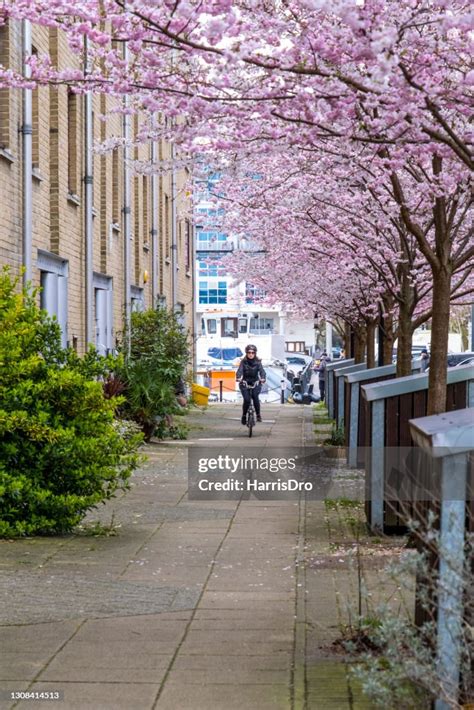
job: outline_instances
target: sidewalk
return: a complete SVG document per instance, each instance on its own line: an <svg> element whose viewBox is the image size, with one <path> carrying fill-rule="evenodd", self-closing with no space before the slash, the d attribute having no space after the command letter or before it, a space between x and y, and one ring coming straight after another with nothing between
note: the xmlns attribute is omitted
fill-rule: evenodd
<svg viewBox="0 0 474 710"><path fill-rule="evenodd" d="M0 708L31 708L31 701L9 702L7 691L62 692L62 708L74 710L276 710L369 708L358 689L349 682L345 664L329 648L339 634L339 625L347 623L346 592L354 598L354 573L339 552L348 535L338 511L328 511L324 501L187 501L187 449L189 445L255 448L313 445L313 408L293 405L264 405L264 420L250 440L240 422L239 404L216 405L189 415L190 441L153 444L148 448L149 462L134 477L132 490L89 515L90 522L101 521L100 534L0 542L0 585L7 602L1 609ZM359 476L329 462L320 474L333 480L330 497L360 485ZM35 700L34 707L51 707L51 702ZM372 575L374 588L381 586L376 569Z"/></svg>

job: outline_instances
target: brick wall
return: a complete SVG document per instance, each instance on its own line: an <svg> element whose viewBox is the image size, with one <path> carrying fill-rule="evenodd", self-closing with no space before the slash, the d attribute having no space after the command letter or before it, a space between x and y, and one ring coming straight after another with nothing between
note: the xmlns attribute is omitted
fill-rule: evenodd
<svg viewBox="0 0 474 710"><path fill-rule="evenodd" d="M85 351L85 256L84 123L84 96L74 94L65 86L37 88L33 93L33 284L39 286L40 274L37 265L38 250L46 251L69 261L67 338L70 344L75 343L79 352ZM93 269L96 274L111 277L113 285L113 326L115 338L121 330L124 301L123 149L119 147L104 154L93 154ZM22 93L19 89L0 90L0 192L2 207L0 214L0 264L10 264L13 274L20 273L22 258L22 149L20 128L22 123ZM145 307L152 307L151 176L132 173L131 195L132 231L130 275L132 285L143 289ZM169 307L172 303L170 251L172 209L170 175L159 178L158 201L158 289ZM186 306L186 327L192 329L193 321L191 270L187 271L184 244L184 212L190 209L181 193L178 200L178 258L179 262L177 300ZM113 112L114 98L96 94L93 98L94 142L122 137L122 116ZM65 38L59 31L35 26L33 30L33 50L39 54L49 52L54 64L59 67L79 62L70 52ZM0 29L0 61L5 65L19 69L21 65L21 35L19 23L13 22ZM141 145L132 151L132 157L139 161L150 159L150 145ZM160 141L158 155L165 160L171 156L170 146ZM140 118L131 121L135 134L140 130ZM182 187L186 176L179 174L177 184Z"/></svg>

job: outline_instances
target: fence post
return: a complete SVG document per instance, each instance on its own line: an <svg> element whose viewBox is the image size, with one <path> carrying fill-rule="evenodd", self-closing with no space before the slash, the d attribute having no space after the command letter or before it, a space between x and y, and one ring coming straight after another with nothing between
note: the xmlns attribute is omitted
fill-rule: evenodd
<svg viewBox="0 0 474 710"><path fill-rule="evenodd" d="M355 383L347 385L351 388L350 411L350 422L345 422L346 428L350 425L349 431L348 452L348 463L350 467L357 468L358 442L358 424L359 406L360 388L359 383Z"/></svg>
<svg viewBox="0 0 474 710"><path fill-rule="evenodd" d="M465 534L465 513L467 458L464 454L443 457L442 461L441 478L441 525L439 541L440 566L439 571L438 594L437 647L437 663L439 677L443 679L449 696L457 700L459 686L463 611L463 577ZM438 698L435 703L435 710L447 710L451 705Z"/></svg>
<svg viewBox="0 0 474 710"><path fill-rule="evenodd" d="M281 404L284 404L285 400L285 396L286 384L284 379L282 379L281 382Z"/></svg>
<svg viewBox="0 0 474 710"><path fill-rule="evenodd" d="M465 557L466 513L467 488L470 454L474 449L472 437L472 410L465 409L447 413L410 420L411 435L416 444L430 454L433 459L441 459L441 483L439 553L439 572L437 584L437 630L436 649L437 671L444 685L445 697L457 702L459 694L463 616L464 612L463 591L463 576ZM451 703L439 697L435 702L435 710L449 710Z"/></svg>
<svg viewBox="0 0 474 710"><path fill-rule="evenodd" d="M223 400L223 379L219 380L219 401L222 402Z"/></svg>

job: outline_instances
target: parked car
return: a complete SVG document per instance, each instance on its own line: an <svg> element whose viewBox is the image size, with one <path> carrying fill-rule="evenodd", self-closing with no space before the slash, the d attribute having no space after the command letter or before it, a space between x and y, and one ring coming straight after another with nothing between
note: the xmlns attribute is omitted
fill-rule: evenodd
<svg viewBox="0 0 474 710"><path fill-rule="evenodd" d="M411 354L412 360L416 360L420 359L421 355L423 349L427 348L429 353L429 349L427 346L419 345L413 345L411 350ZM392 362L396 364L397 358L397 348L394 348L392 352Z"/></svg>
<svg viewBox="0 0 474 710"><path fill-rule="evenodd" d="M285 359L288 365L296 366L302 368L312 361L312 357L302 354L304 353L290 353L285 355Z"/></svg>
<svg viewBox="0 0 474 710"><path fill-rule="evenodd" d="M464 352L460 353L448 353L447 361L448 367L453 367L468 364L474 360L474 352Z"/></svg>
<svg viewBox="0 0 474 710"><path fill-rule="evenodd" d="M474 354L473 356L461 362L457 365L454 366L458 367L456 366L462 366L472 364L470 365L474 364Z"/></svg>
<svg viewBox="0 0 474 710"><path fill-rule="evenodd" d="M470 364L474 364L474 352L466 352L460 353L448 353L447 360L447 365L449 368L461 366ZM427 373L430 368L427 368Z"/></svg>

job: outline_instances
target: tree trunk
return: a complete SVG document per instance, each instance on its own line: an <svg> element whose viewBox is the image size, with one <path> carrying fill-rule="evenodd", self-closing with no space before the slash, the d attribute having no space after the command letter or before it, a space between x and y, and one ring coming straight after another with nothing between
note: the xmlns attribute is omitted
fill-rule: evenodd
<svg viewBox="0 0 474 710"><path fill-rule="evenodd" d="M465 328L464 323L461 332L461 347L463 351L471 350L470 349L467 324Z"/></svg>
<svg viewBox="0 0 474 710"><path fill-rule="evenodd" d="M357 328L354 332L354 351L353 355L356 365L365 361L366 339L366 335L365 328Z"/></svg>
<svg viewBox="0 0 474 710"><path fill-rule="evenodd" d="M397 377L407 376L411 374L412 352L413 325L412 322L412 309L405 308L403 303L401 303L399 313L398 335L397 348Z"/></svg>
<svg viewBox="0 0 474 710"><path fill-rule="evenodd" d="M376 366L375 355L375 341L376 321L371 321L367 323L366 331L367 335L367 369L371 369Z"/></svg>
<svg viewBox="0 0 474 710"><path fill-rule="evenodd" d="M393 317L391 313L389 314L386 313L383 318L384 337L383 346L383 365L389 365L392 363L393 355L394 333L393 321Z"/></svg>
<svg viewBox="0 0 474 710"><path fill-rule="evenodd" d="M433 310L431 330L431 346L429 372L428 415L439 414L446 411L447 363L450 309L451 271L449 267L441 267L438 271L433 273Z"/></svg>

